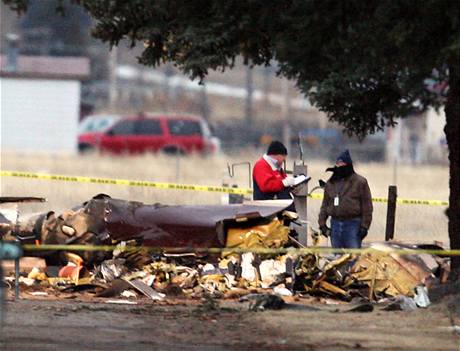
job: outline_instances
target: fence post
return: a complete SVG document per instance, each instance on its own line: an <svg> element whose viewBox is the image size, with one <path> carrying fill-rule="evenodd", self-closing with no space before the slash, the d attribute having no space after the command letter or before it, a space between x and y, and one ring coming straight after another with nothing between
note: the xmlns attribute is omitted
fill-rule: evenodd
<svg viewBox="0 0 460 351"><path fill-rule="evenodd" d="M15 300L19 299L20 295L19 283L20 273L20 257L16 257L14 261L15 273Z"/></svg>
<svg viewBox="0 0 460 351"><path fill-rule="evenodd" d="M302 245L307 246L308 236L307 208L308 184L306 183L298 186L297 190L294 194L294 202L297 213L299 217L301 224L300 228L297 228L296 230L298 234L298 240ZM307 175L308 169L307 165L303 161L299 164L294 163L294 176L302 174Z"/></svg>
<svg viewBox="0 0 460 351"><path fill-rule="evenodd" d="M229 194L229 204L242 204L244 201L244 195L242 194ZM238 185L233 183L232 188L238 188Z"/></svg>
<svg viewBox="0 0 460 351"><path fill-rule="evenodd" d="M386 241L388 241L394 239L395 219L396 208L397 192L397 186L389 186L388 191L387 217L386 221L385 240Z"/></svg>

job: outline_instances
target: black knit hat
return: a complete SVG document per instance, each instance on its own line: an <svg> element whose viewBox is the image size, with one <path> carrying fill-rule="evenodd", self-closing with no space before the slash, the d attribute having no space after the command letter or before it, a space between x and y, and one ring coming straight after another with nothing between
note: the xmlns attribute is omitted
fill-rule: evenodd
<svg viewBox="0 0 460 351"><path fill-rule="evenodd" d="M287 155L287 150L285 146L279 141L275 140L276 141L272 141L269 146L267 151L267 155Z"/></svg>
<svg viewBox="0 0 460 351"><path fill-rule="evenodd" d="M348 149L346 150L340 154L336 161L337 162L341 161L342 162L349 165L353 163L351 157L349 150Z"/></svg>

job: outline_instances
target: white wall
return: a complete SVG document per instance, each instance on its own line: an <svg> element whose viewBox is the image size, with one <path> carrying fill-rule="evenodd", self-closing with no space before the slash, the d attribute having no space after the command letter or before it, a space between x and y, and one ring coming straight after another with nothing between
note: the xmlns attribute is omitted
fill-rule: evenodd
<svg viewBox="0 0 460 351"><path fill-rule="evenodd" d="M60 153L77 152L77 130L79 114L80 96L80 82L72 80L18 79L20 78L0 78L0 143L3 151L27 151Z"/></svg>
<svg viewBox="0 0 460 351"><path fill-rule="evenodd" d="M427 115L426 146L426 155L428 160L432 159L447 162L448 158L448 153L446 141L446 137L444 132L444 128L446 123L446 118L444 108L444 106L437 111L431 108L427 111Z"/></svg>
<svg viewBox="0 0 460 351"><path fill-rule="evenodd" d="M426 111L427 117L427 131L426 140L428 145L433 146L439 146L440 140L445 138L444 128L446 123L446 119L445 115L444 106L437 111L432 108Z"/></svg>

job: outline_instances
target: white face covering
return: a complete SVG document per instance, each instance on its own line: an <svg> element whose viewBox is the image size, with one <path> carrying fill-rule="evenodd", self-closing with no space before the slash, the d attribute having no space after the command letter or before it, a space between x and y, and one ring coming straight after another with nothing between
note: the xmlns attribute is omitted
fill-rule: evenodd
<svg viewBox="0 0 460 351"><path fill-rule="evenodd" d="M281 167L281 165L279 161L274 158L270 156L265 154L264 157L269 164L271 165L274 170L279 170Z"/></svg>

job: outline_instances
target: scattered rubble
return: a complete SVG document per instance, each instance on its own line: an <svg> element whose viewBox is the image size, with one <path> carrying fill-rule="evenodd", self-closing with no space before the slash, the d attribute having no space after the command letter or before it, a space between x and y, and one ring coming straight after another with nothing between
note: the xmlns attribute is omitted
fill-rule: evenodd
<svg viewBox="0 0 460 351"><path fill-rule="evenodd" d="M250 294L239 300L242 301L248 301L250 302L249 306L249 310L254 311L262 311L266 309L271 309L278 310L283 308L286 302L280 297L276 295L270 294Z"/></svg>
<svg viewBox="0 0 460 351"><path fill-rule="evenodd" d="M330 302L360 300L359 304L350 308L348 312L371 312L375 303L381 302L386 310L411 310L429 305L428 292L433 284L442 282L448 269L448 261L435 255L399 254L401 249L413 249L417 247L393 243L372 243L360 256L351 254L335 255L286 253L274 254L239 253L236 249L296 247L296 243L290 240L289 224L295 217L283 210L290 204L276 205L180 206L148 205L136 202L113 199L105 195L98 195L81 206L58 215L52 212L36 216L11 229L5 236L13 236L23 243L61 244L116 245L115 250L107 252L34 251L25 253L45 257L47 264L45 269L37 267L18 279L24 289L35 296L80 294L100 298L115 298L106 303L135 303L142 298L162 302L170 297L193 299L213 298L239 299L249 301L251 310L276 309L283 308L286 299L315 296ZM221 254L194 253L194 249L216 247L224 249ZM145 246L164 247L164 252L150 252Z"/></svg>
<svg viewBox="0 0 460 351"><path fill-rule="evenodd" d="M338 256L313 254L301 255L284 254L280 255L258 255L251 253L224 255L216 261L207 262L205 258L187 260L180 256L168 257L156 254L151 256L151 262L139 268L128 268L126 259L115 257L103 261L91 269L86 268L83 274L62 274L63 270L82 267L70 263L60 269L58 277L47 276L47 270L36 268L32 269L27 276L21 276L19 282L36 296L41 296L40 291L47 295L58 294L62 295L79 293L101 298L119 298L131 301L139 300L142 296L154 301L163 301L171 297L177 298L198 299L208 296L214 299L229 298L250 301L250 310L276 309L284 307L283 298L314 296L349 302L358 299L361 303L350 308L349 312L371 312L374 308L374 303L380 303L384 310L412 310L430 305L427 284L437 279L434 273L429 273L421 260L415 266L412 258L409 267L404 265L408 257L402 258L395 254L383 255L381 251L377 251L378 247L388 249L395 248L395 244L378 244L360 257L356 257L348 254ZM406 279L407 272L411 272L411 279ZM415 278L417 272L422 274Z"/></svg>
<svg viewBox="0 0 460 351"><path fill-rule="evenodd" d="M390 300L388 305L383 308L383 310L388 311L412 311L417 309L417 305L414 299L410 298L406 296L402 295L398 296L392 300Z"/></svg>

